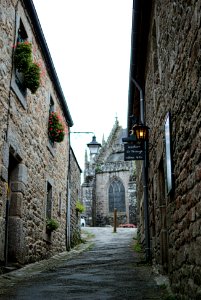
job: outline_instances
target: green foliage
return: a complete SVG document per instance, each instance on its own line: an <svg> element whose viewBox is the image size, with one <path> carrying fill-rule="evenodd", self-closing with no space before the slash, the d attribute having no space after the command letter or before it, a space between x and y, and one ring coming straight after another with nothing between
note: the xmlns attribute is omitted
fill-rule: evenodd
<svg viewBox="0 0 201 300"><path fill-rule="evenodd" d="M76 210L81 213L83 213L85 210L85 206L79 201L77 201L76 204Z"/></svg>
<svg viewBox="0 0 201 300"><path fill-rule="evenodd" d="M102 171L100 165L97 165L95 170L97 174L98 173Z"/></svg>
<svg viewBox="0 0 201 300"><path fill-rule="evenodd" d="M24 83L25 87L29 89L33 93L35 93L40 85L40 68L37 64L33 62L32 55L32 44L27 41L19 43L18 42L14 55L14 59L15 65L18 71L23 73L24 75Z"/></svg>
<svg viewBox="0 0 201 300"><path fill-rule="evenodd" d="M138 253L141 253L142 251L142 249L141 244L139 244L138 242L134 244L134 251Z"/></svg>
<svg viewBox="0 0 201 300"><path fill-rule="evenodd" d="M65 133L65 129L64 124L63 124L60 116L56 112L52 112L50 115L49 120L48 131L49 137L52 142L57 142L59 143L63 141L64 139Z"/></svg>
<svg viewBox="0 0 201 300"><path fill-rule="evenodd" d="M27 71L25 72L24 77L24 82L26 87L34 94L36 92L40 85L40 68L36 63L32 63Z"/></svg>
<svg viewBox="0 0 201 300"><path fill-rule="evenodd" d="M176 300L175 296L173 295L169 295L165 296L164 300Z"/></svg>
<svg viewBox="0 0 201 300"><path fill-rule="evenodd" d="M27 42L24 42L18 43L14 54L14 59L15 65L19 72L26 72L29 68L29 67L32 62L32 47L31 43Z"/></svg>
<svg viewBox="0 0 201 300"><path fill-rule="evenodd" d="M46 222L46 227L47 231L53 231L57 229L58 229L59 225L60 224L56 221L58 220L52 219L47 219Z"/></svg>

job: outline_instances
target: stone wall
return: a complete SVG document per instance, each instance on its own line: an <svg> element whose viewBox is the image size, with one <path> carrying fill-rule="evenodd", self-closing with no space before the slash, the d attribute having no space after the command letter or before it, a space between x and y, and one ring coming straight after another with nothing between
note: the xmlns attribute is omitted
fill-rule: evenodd
<svg viewBox="0 0 201 300"><path fill-rule="evenodd" d="M149 37L149 43L147 53L147 62L145 78L146 120L150 128L149 173L150 223L153 257L158 265L162 266L162 270L168 272L173 290L179 299L200 299L201 291L201 260L200 256L201 238L201 153L200 149L201 141L201 52L200 44L201 38L201 1L173 1L154 1ZM167 195L166 186L166 169L165 146L164 140L165 136L164 125L168 111L171 113L172 138L172 157L174 177L173 181L174 185L171 193Z"/></svg>
<svg viewBox="0 0 201 300"><path fill-rule="evenodd" d="M50 97L54 100L54 107L68 127L58 94L53 83L39 44L35 37L31 21L20 1L1 1L0 28L1 32L0 37L1 56L0 77L0 126L1 130L0 143L0 260L5 261L4 253L6 220L6 203L9 198L10 208L8 214L8 261L17 261L22 264L38 260L52 255L65 249L66 206L68 159L68 143L67 135L62 143L50 144L48 137L48 125ZM27 88L26 97L22 95L15 82L15 69L12 61L13 47L16 42L20 20L22 21L28 35L29 40L33 46L33 58L40 63L42 74L41 85L34 95ZM59 222L59 228L50 234L46 234L46 226L47 198L48 188L52 198L51 207L51 216Z"/></svg>
<svg viewBox="0 0 201 300"><path fill-rule="evenodd" d="M91 226L93 225L92 219L93 213L93 192L94 188L93 186L93 182L89 182L87 183L83 183L81 191L82 191L82 195L81 198L85 206L86 210L84 213L85 218L86 222L86 225Z"/></svg>
<svg viewBox="0 0 201 300"><path fill-rule="evenodd" d="M70 183L71 191L70 196L71 194L70 213L71 220L70 224L71 228L70 232L71 236L71 245L72 247L80 243L81 239L80 214L76 212L76 203L77 201L81 201L81 170L79 166L73 151L71 148L70 163Z"/></svg>

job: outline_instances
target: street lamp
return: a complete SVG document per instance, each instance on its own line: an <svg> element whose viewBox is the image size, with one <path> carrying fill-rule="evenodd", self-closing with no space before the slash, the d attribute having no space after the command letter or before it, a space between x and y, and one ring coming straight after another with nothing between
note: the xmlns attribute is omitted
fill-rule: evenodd
<svg viewBox="0 0 201 300"><path fill-rule="evenodd" d="M137 140L142 141L147 141L148 139L148 131L149 127L144 125L140 123L139 124L135 124L132 128L132 131L135 136L136 136Z"/></svg>
<svg viewBox="0 0 201 300"><path fill-rule="evenodd" d="M101 144L96 141L96 137L94 135L92 138L92 141L89 143L87 145L90 151L90 155L92 159L97 153L98 155L99 150L101 146Z"/></svg>

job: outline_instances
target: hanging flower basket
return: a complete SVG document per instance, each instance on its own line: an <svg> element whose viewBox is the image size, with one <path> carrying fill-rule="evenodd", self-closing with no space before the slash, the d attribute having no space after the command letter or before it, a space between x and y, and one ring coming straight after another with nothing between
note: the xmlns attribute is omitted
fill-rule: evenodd
<svg viewBox="0 0 201 300"><path fill-rule="evenodd" d="M32 62L32 44L27 41L23 42L21 42L17 44L14 55L14 61L15 65L19 72L26 72L29 68L29 67Z"/></svg>
<svg viewBox="0 0 201 300"><path fill-rule="evenodd" d="M48 131L49 137L52 142L56 142L59 143L63 141L65 136L65 127L63 123L62 122L61 118L58 114L57 112L52 112L50 115L49 120Z"/></svg>
<svg viewBox="0 0 201 300"><path fill-rule="evenodd" d="M40 85L40 67L35 63L31 63L31 64L28 70L25 72L24 77L24 83L27 88L34 94L36 92Z"/></svg>

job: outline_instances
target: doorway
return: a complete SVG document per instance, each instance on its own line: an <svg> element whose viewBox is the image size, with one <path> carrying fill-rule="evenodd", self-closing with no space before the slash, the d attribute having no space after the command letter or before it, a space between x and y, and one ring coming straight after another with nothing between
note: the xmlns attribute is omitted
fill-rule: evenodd
<svg viewBox="0 0 201 300"><path fill-rule="evenodd" d="M8 177L8 189L6 206L5 229L5 246L4 251L5 261L5 265L12 263L21 262L21 258L23 257L21 246L22 234L23 231L22 226L22 206L23 194L19 187L19 183L20 179L19 177L20 171L20 163L12 153L9 153Z"/></svg>

